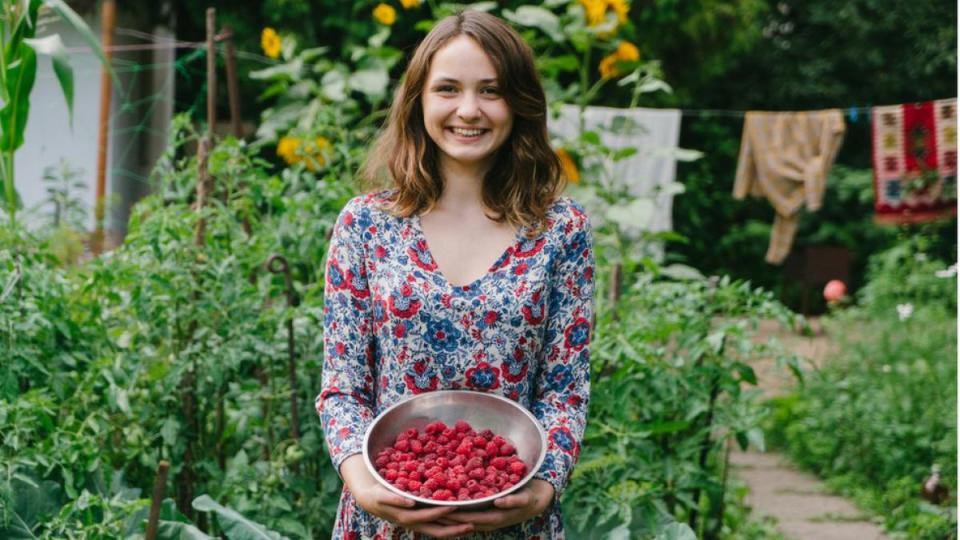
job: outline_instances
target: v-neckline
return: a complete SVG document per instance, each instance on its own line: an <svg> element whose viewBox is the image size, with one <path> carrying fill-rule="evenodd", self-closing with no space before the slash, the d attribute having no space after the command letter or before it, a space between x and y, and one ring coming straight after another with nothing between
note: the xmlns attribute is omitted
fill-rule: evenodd
<svg viewBox="0 0 960 540"><path fill-rule="evenodd" d="M432 272L439 277L449 290L454 291L469 291L473 290L477 287L489 276L493 274L503 265L504 261L516 251L517 246L523 242L524 238L522 227L515 231L513 241L501 254L480 276L466 284L459 285L455 285L450 282L440 266L438 261L432 252L426 234L423 229L420 215L414 215L411 220L414 228L419 238L423 243L423 250L430 258L433 263L433 268Z"/></svg>

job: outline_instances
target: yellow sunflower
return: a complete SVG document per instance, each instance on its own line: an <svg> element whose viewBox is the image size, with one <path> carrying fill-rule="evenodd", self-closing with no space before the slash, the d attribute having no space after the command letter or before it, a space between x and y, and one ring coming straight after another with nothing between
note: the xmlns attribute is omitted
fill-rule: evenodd
<svg viewBox="0 0 960 540"><path fill-rule="evenodd" d="M396 9L386 3L380 3L373 9L373 17L381 24L389 26L394 24L396 20Z"/></svg>
<svg viewBox="0 0 960 540"><path fill-rule="evenodd" d="M399 0L403 8L409 10L418 7L420 4L420 0Z"/></svg>
<svg viewBox="0 0 960 540"><path fill-rule="evenodd" d="M563 176L571 183L579 183L580 179L580 174L576 164L571 155L564 149L561 148L556 150L556 153L561 163Z"/></svg>
<svg viewBox="0 0 960 540"><path fill-rule="evenodd" d="M599 67L600 76L604 79L610 79L623 74L617 66L617 62L625 62L638 61L640 58L640 53L637 47L631 43L624 41L620 43L615 51L601 60Z"/></svg>
<svg viewBox="0 0 960 540"><path fill-rule="evenodd" d="M298 150L301 144L301 138L290 136L284 136L279 140L277 147L277 155L281 157L289 164L293 164L301 160L301 158L298 154Z"/></svg>
<svg viewBox="0 0 960 540"><path fill-rule="evenodd" d="M584 9L586 19L589 26L595 26L600 24L603 22L607 7L607 0L579 0Z"/></svg>
<svg viewBox="0 0 960 540"><path fill-rule="evenodd" d="M261 45L265 55L271 58L278 58L281 51L282 41L275 29L267 27L262 30L261 39Z"/></svg>

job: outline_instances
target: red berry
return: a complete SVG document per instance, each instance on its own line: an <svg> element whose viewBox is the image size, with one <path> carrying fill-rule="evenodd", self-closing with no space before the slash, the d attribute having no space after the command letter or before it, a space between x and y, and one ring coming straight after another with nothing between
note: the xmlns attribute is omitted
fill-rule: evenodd
<svg viewBox="0 0 960 540"><path fill-rule="evenodd" d="M483 469L479 467L471 470L467 473L470 478L478 480L483 478L485 474Z"/></svg>
<svg viewBox="0 0 960 540"><path fill-rule="evenodd" d="M404 440L398 440L395 445L395 448L400 451L405 452L410 448L410 444L408 440L406 439L402 439Z"/></svg>
<svg viewBox="0 0 960 540"><path fill-rule="evenodd" d="M517 474L510 474L508 477L509 482L515 484L520 481L521 476Z"/></svg>
<svg viewBox="0 0 960 540"><path fill-rule="evenodd" d="M391 481L395 481L398 477L398 474L396 470L393 470L387 469L382 476L387 480L393 482Z"/></svg>
<svg viewBox="0 0 960 540"><path fill-rule="evenodd" d="M446 487L452 491L456 492L460 490L461 486L461 482L456 479L451 479L445 482Z"/></svg>
<svg viewBox="0 0 960 540"><path fill-rule="evenodd" d="M499 470L504 470L507 466L507 462L506 458L500 457L495 457L489 462L493 467Z"/></svg>
<svg viewBox="0 0 960 540"><path fill-rule="evenodd" d="M471 426L464 420L457 420L454 425L454 429L458 432L466 432L472 430Z"/></svg>
<svg viewBox="0 0 960 540"><path fill-rule="evenodd" d="M479 432L479 436L480 436L488 440L489 440L494 436L493 432L489 429L485 429Z"/></svg>
<svg viewBox="0 0 960 540"><path fill-rule="evenodd" d="M510 472L522 476L526 471L526 465L521 462L512 462L509 466Z"/></svg>
<svg viewBox="0 0 960 540"><path fill-rule="evenodd" d="M419 454L423 452L423 447L422 443L418 440L411 440L410 443L410 448L415 454Z"/></svg>
<svg viewBox="0 0 960 540"><path fill-rule="evenodd" d="M408 485L409 490L414 492L418 491L421 487L422 483L416 480L410 480L407 485Z"/></svg>
<svg viewBox="0 0 960 540"><path fill-rule="evenodd" d="M506 443L500 446L500 456L508 456L514 454L516 450L513 446L508 443Z"/></svg>

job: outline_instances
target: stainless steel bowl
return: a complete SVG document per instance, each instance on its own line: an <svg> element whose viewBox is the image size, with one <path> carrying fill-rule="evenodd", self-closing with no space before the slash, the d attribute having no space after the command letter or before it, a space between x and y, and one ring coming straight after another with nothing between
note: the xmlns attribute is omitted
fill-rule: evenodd
<svg viewBox="0 0 960 540"><path fill-rule="evenodd" d="M495 499L517 490L530 481L543 464L546 452L546 434L533 415L516 402L494 394L459 390L448 390L424 393L398 403L385 410L375 418L365 433L363 448L363 458L369 473L391 491L426 506L451 506L473 509L489 506ZM528 473L515 485L492 496L464 501L440 501L419 497L395 487L379 475L373 463L372 457L391 444L401 432L412 427L422 431L428 423L438 420L450 425L459 419L465 420L477 431L488 429L510 441L516 447L518 455L529 468Z"/></svg>

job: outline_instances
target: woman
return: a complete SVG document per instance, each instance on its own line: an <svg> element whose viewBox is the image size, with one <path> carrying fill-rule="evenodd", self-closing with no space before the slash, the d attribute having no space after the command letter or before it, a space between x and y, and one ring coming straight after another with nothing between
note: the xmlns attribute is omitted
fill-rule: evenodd
<svg viewBox="0 0 960 540"><path fill-rule="evenodd" d="M584 429L589 389L589 342L593 284L593 257L589 223L581 207L560 195L560 165L547 140L545 99L529 48L515 31L493 15L469 11L442 19L417 48L392 106L391 114L364 170L366 178L385 181L390 189L355 198L345 206L335 226L328 257L326 280L323 389L317 401L332 459L345 484L334 532L334 538L412 538L415 532L444 538L472 534L490 538L557 538L563 536L558 500L578 455ZM531 409L548 434L548 455L536 478L522 489L497 500L490 511L469 512L443 508L413 509L413 501L388 492L366 470L361 455L364 431L378 412L417 393L456 388L499 393Z"/></svg>

